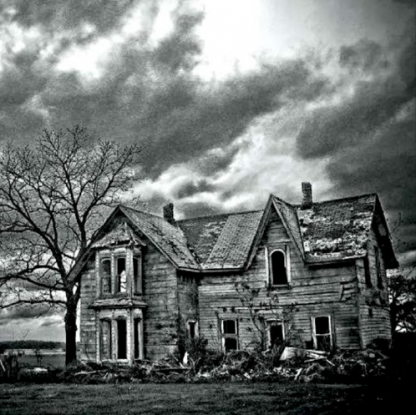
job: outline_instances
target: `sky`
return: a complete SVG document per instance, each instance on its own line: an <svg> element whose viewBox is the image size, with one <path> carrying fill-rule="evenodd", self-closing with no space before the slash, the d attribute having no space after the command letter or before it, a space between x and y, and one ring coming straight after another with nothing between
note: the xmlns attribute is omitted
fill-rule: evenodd
<svg viewBox="0 0 416 415"><path fill-rule="evenodd" d="M415 38L416 4L414 0L121 0L0 0L0 145L10 140L24 145L35 139L43 128L58 129L80 124L97 137L126 143L139 142L143 147L140 169L141 177L132 190L132 195L139 196L148 210L160 214L164 203L174 202L176 218L263 208L270 192L292 203L300 203L302 181L312 182L314 201L377 192L388 218L400 264L408 269L416 263L416 87ZM0 339L26 339L64 340L63 318L55 312L26 308L0 312Z"/></svg>

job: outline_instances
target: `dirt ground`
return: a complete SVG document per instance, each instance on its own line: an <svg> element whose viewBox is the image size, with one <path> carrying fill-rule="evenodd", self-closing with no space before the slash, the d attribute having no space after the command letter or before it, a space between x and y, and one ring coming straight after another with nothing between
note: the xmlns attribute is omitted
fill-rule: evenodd
<svg viewBox="0 0 416 415"><path fill-rule="evenodd" d="M396 413L407 413L404 390L387 385L370 386L354 385L285 384L269 383L176 384L135 384L85 385L45 384L41 385L31 384L0 384L0 415L57 414L178 414L236 414L240 415L271 414L343 414L380 413L394 409Z"/></svg>

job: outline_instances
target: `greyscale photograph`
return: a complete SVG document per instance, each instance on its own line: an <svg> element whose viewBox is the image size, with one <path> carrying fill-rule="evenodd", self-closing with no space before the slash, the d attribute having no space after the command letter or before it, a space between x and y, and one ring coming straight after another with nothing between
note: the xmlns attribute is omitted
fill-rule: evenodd
<svg viewBox="0 0 416 415"><path fill-rule="evenodd" d="M282 414L325 414L412 413L416 361L416 0L0 0L0 415L85 414Z"/></svg>

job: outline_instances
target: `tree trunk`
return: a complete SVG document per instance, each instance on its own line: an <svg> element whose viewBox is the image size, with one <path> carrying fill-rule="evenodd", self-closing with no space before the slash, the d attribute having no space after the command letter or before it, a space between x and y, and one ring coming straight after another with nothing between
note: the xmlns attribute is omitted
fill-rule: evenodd
<svg viewBox="0 0 416 415"><path fill-rule="evenodd" d="M76 323L76 306L71 305L68 301L67 307L67 311L65 317L66 346L66 354L65 365L68 366L74 364L76 364L77 360L76 337L77 326Z"/></svg>

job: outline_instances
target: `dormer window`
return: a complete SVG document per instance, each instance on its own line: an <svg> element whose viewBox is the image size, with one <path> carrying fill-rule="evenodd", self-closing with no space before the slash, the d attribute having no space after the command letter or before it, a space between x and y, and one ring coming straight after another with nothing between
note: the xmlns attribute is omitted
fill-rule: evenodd
<svg viewBox="0 0 416 415"><path fill-rule="evenodd" d="M270 255L270 270L271 284L272 286L287 285L289 282L289 269L288 252L281 249L278 249L273 251Z"/></svg>
<svg viewBox="0 0 416 415"><path fill-rule="evenodd" d="M134 257L133 260L133 277L134 289L134 293L139 294L143 293L142 292L142 276L141 261L141 257Z"/></svg>

